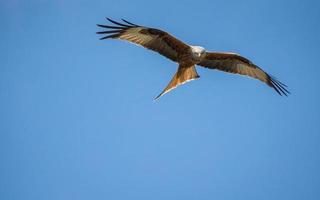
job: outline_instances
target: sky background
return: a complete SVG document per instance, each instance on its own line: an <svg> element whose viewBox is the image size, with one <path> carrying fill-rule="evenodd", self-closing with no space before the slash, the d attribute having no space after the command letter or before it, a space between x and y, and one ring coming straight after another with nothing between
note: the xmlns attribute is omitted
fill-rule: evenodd
<svg viewBox="0 0 320 200"><path fill-rule="evenodd" d="M320 47L320 1L280 1L276 0L254 1L171 1L132 1L32 0L0 0L0 9L0 200L37 200L92 199L125 200L131 199L148 200L178 199L191 200L231 200L235 199L254 200L286 199L297 200L315 200L320 198L320 90L319 67ZM108 24L104 17L124 18L134 23L164 29L189 44L202 46L209 50L238 52L289 86L292 95L282 98L272 89L257 80L197 67L201 79L188 83L165 95L158 101L153 100L166 86L176 70L176 64L155 53L122 41L108 40L100 41L95 33L100 30L95 24Z"/></svg>

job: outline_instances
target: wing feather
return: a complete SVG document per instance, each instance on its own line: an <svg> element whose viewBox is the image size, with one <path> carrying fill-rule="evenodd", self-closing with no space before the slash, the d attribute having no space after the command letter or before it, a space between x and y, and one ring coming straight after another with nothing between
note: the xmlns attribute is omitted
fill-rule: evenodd
<svg viewBox="0 0 320 200"><path fill-rule="evenodd" d="M166 32L158 29L150 28L137 25L123 19L122 20L125 24L115 21L109 18L107 18L108 21L117 26L101 25L96 25L102 28L107 28L107 31L100 31L96 34L108 34L100 39L118 39L125 40L130 42L144 47L151 50L155 51L164 56L174 61L178 61L179 55L185 50L190 48L189 46Z"/></svg>
<svg viewBox="0 0 320 200"><path fill-rule="evenodd" d="M207 68L220 70L226 72L243 75L249 76L253 78L257 79L265 83L274 89L279 95L284 95L286 96L291 93L286 89L287 86L279 81L275 78L271 76L260 68L247 59L237 54L233 53L210 52L207 52L206 57L197 65L200 65Z"/></svg>

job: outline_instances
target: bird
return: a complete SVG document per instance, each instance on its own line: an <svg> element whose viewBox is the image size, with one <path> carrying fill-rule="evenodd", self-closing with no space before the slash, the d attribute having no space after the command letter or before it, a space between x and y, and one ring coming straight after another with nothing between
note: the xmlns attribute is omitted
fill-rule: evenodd
<svg viewBox="0 0 320 200"><path fill-rule="evenodd" d="M100 40L109 39L118 39L126 41L156 52L178 64L177 70L170 82L159 95L154 98L158 99L165 94L185 83L200 78L196 70L196 65L206 68L213 69L225 72L247 76L259 80L263 82L272 88L280 95L288 96L290 93L286 88L287 86L272 76L267 73L248 59L236 53L228 52L220 52L208 51L204 48L200 46L195 46L189 45L183 42L169 33L159 29L142 26L132 23L124 19L120 22L107 17L107 19L111 25L107 25L97 24L97 26L105 29L95 33L104 35Z"/></svg>

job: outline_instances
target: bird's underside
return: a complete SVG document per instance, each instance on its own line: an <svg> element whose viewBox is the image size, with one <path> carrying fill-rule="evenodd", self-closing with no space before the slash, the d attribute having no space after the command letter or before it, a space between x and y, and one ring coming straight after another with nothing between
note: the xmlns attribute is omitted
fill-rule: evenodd
<svg viewBox="0 0 320 200"><path fill-rule="evenodd" d="M168 85L156 98L157 99L178 86L192 80L200 78L196 71L195 66L196 65L211 69L215 69L226 72L248 76L259 80L265 83L274 89L278 94L287 96L290 92L286 88L287 86L265 72L260 68L247 59L235 53L215 52L207 52L204 48L196 46L191 46L184 43L166 32L157 29L140 26L122 19L123 22L117 22L108 18L106 19L113 24L112 26L108 25L102 25L98 24L99 27L106 28L109 30L97 32L97 34L105 34L105 36L100 39L109 39L107 38L125 40L156 52L179 64L177 71Z"/></svg>

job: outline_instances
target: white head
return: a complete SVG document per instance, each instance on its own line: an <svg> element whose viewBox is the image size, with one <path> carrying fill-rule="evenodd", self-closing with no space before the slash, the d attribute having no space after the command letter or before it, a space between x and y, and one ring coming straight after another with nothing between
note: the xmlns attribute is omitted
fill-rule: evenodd
<svg viewBox="0 0 320 200"><path fill-rule="evenodd" d="M191 47L193 58L194 59L198 61L199 61L203 58L204 58L206 54L206 50L202 47L198 46L191 46Z"/></svg>

